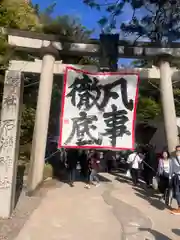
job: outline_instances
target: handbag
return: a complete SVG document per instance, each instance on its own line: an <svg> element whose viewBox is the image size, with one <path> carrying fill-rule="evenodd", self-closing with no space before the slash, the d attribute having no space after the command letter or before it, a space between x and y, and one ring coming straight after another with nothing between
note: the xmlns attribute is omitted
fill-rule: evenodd
<svg viewBox="0 0 180 240"><path fill-rule="evenodd" d="M154 176L152 180L152 186L154 190L158 190L159 182L158 184L159 180L157 176Z"/></svg>
<svg viewBox="0 0 180 240"><path fill-rule="evenodd" d="M131 178L131 173L130 169L128 169L125 175L127 178Z"/></svg>

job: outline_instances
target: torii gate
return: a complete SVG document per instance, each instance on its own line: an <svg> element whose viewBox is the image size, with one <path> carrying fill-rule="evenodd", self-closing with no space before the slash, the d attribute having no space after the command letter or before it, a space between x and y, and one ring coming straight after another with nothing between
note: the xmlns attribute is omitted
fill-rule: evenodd
<svg viewBox="0 0 180 240"><path fill-rule="evenodd" d="M42 61L29 62L17 61L11 61L6 76L4 84L4 90L1 119L1 150L0 183L0 217L9 217L14 207L14 202L16 175L16 169L18 154L20 119L20 108L23 90L23 80L21 80L21 72L28 71L33 72L40 72L40 80L38 96L36 116L33 137L29 174L28 179L28 189L29 193L34 191L41 182L43 178L44 160L47 134L49 118L49 114L54 73L63 73L65 67L62 63L57 61L61 55L88 56L93 56L98 57L100 53L99 40L93 40L88 43L68 43L68 48L64 47L64 39L60 39L59 36L42 34L16 30L8 30L8 44L19 51L24 51L37 53L38 52L42 54ZM176 117L172 86L172 75L175 80L179 80L180 73L175 70L171 71L170 64L170 57L178 58L180 54L180 45L177 43L173 44L171 48L162 48L158 45L147 43L138 43L134 45L123 41L119 41L118 53L120 57L135 58L153 58L158 57L159 70L155 68L141 70L140 75L141 79L153 78L160 79L160 84L165 126L169 151L172 152L178 143L178 135L176 121ZM97 71L96 67L88 66L77 66L86 70ZM134 70L139 72L139 69Z"/></svg>

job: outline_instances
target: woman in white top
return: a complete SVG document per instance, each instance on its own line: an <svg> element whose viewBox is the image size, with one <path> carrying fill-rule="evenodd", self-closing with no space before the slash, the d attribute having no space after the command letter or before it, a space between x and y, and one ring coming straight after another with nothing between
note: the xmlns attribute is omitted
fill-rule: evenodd
<svg viewBox="0 0 180 240"><path fill-rule="evenodd" d="M168 188L169 184L170 165L171 160L168 151L163 151L162 154L162 156L159 160L158 170L158 174L160 179L159 184L159 191L164 195L167 188Z"/></svg>
<svg viewBox="0 0 180 240"><path fill-rule="evenodd" d="M139 179L139 175L140 165L142 161L142 156L140 152L138 150L137 152L131 153L128 157L127 162L129 165L129 170L130 168L133 184L136 186L138 183Z"/></svg>

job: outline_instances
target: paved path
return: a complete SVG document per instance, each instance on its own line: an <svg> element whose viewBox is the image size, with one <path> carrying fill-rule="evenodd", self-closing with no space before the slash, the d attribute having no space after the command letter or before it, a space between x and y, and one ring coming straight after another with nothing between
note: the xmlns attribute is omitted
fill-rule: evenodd
<svg viewBox="0 0 180 240"><path fill-rule="evenodd" d="M129 183L116 181L112 175L106 174L102 174L107 178L113 182L103 182L100 187L94 187L89 190L84 188L84 184L79 182L72 188L65 184L60 188L53 189L49 190L39 206L32 214L16 238L16 240L74 240L111 240L109 239L118 240L156 240L174 240L179 239L180 233L180 217L170 215L168 211L159 207L159 209L155 208L154 203L148 197L144 197L145 195L142 189L133 189Z"/></svg>

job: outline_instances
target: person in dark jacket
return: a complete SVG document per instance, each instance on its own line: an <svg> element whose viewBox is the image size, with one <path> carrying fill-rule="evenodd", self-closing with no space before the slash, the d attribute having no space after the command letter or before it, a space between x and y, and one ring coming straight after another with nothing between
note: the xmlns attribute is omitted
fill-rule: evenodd
<svg viewBox="0 0 180 240"><path fill-rule="evenodd" d="M74 185L76 170L77 163L78 157L78 151L75 149L69 149L67 152L67 159L66 164L68 172L69 179L69 183L72 188Z"/></svg>
<svg viewBox="0 0 180 240"><path fill-rule="evenodd" d="M152 147L154 146L150 145L148 147L147 145L144 161L143 168L144 168L143 172L144 176L144 179L146 183L147 187L151 187L152 183L153 176L155 176L158 168L158 163L154 148Z"/></svg>
<svg viewBox="0 0 180 240"><path fill-rule="evenodd" d="M87 154L85 150L84 150L80 153L79 157L79 161L81 168L81 174L85 181L89 180L88 179L88 158Z"/></svg>
<svg viewBox="0 0 180 240"><path fill-rule="evenodd" d="M108 150L105 155L104 160L105 161L107 165L107 169L108 173L111 173L114 163L116 159L115 154L115 152L113 151Z"/></svg>

